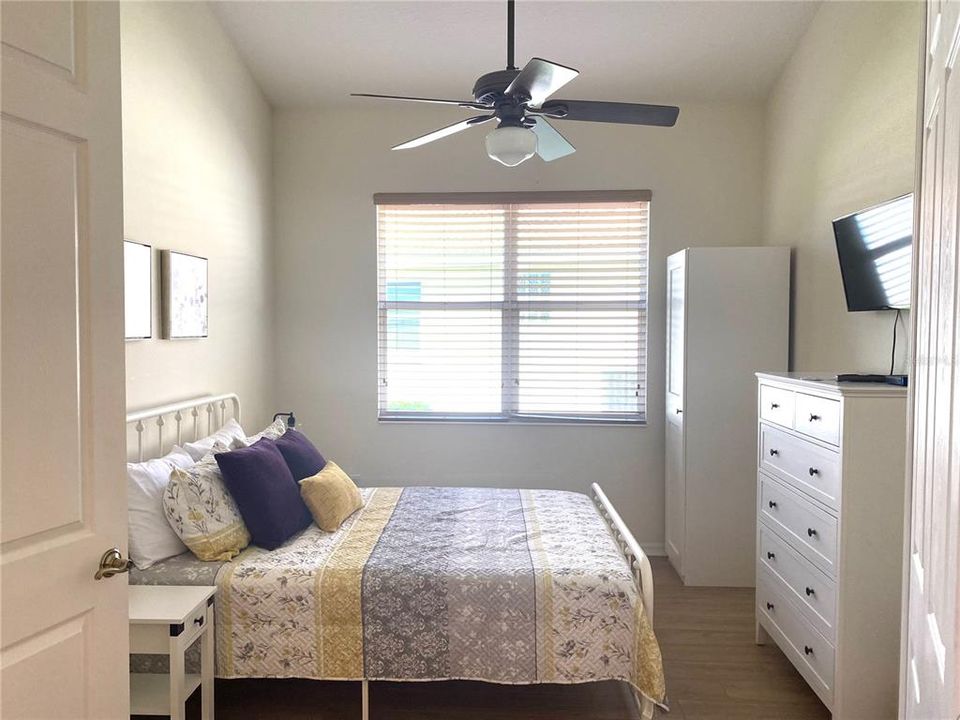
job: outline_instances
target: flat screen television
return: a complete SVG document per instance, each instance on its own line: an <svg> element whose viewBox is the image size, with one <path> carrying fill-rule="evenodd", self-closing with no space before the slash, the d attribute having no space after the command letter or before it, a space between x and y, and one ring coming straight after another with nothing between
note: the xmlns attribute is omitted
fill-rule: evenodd
<svg viewBox="0 0 960 720"><path fill-rule="evenodd" d="M913 194L908 194L835 220L833 226L848 311L869 311L908 308L910 300L913 229Z"/></svg>

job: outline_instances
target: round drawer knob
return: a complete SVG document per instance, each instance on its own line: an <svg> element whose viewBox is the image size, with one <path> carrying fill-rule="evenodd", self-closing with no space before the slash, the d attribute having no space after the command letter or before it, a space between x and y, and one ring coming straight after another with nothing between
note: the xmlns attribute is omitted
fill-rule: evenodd
<svg viewBox="0 0 960 720"><path fill-rule="evenodd" d="M807 531L808 537L814 537L818 535L818 531L812 528L808 528Z"/></svg>
<svg viewBox="0 0 960 720"><path fill-rule="evenodd" d="M777 456L779 455L779 451L775 449L771 448L769 451L769 455L772 456Z"/></svg>
<svg viewBox="0 0 960 720"><path fill-rule="evenodd" d="M809 646L804 645L804 651L805 655L810 655L814 654L814 649Z"/></svg>
<svg viewBox="0 0 960 720"><path fill-rule="evenodd" d="M767 601L766 606L767 610L770 611L774 610L775 605Z"/></svg>
<svg viewBox="0 0 960 720"><path fill-rule="evenodd" d="M811 467L808 470L809 474L811 477L820 475L819 474L819 470L817 468Z"/></svg>
<svg viewBox="0 0 960 720"><path fill-rule="evenodd" d="M821 416L816 414L811 413L809 416L809 421L812 422L821 420Z"/></svg>
<svg viewBox="0 0 960 720"><path fill-rule="evenodd" d="M768 504L769 508L774 509L777 507L777 503L776 502L771 500L772 501L768 501Z"/></svg>
<svg viewBox="0 0 960 720"><path fill-rule="evenodd" d="M808 597L811 596L815 595L815 591L814 589L810 587L805 587L805 592Z"/></svg>
<svg viewBox="0 0 960 720"><path fill-rule="evenodd" d="M770 404L771 409L777 409L781 406L778 403L774 402Z"/></svg>
<svg viewBox="0 0 960 720"><path fill-rule="evenodd" d="M775 553L767 551L766 555L767 559L772 560L774 560L776 556L775 557Z"/></svg>

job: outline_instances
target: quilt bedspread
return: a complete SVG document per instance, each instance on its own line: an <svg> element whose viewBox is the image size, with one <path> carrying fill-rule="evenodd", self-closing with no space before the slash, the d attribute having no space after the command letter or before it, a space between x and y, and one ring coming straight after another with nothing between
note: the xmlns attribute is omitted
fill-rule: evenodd
<svg viewBox="0 0 960 720"><path fill-rule="evenodd" d="M663 702L664 688L660 652L627 565L590 500L584 495L562 491L412 487L365 490L366 505L333 534L312 526L283 547L269 552L252 547L222 569L217 578L217 664L219 677L301 677L323 679L415 680L468 679L507 683L575 683L607 679L625 680L654 701Z"/></svg>

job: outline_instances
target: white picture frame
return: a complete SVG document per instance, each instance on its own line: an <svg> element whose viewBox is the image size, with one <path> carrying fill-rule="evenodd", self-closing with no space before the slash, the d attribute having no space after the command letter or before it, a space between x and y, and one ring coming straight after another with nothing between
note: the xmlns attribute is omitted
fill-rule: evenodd
<svg viewBox="0 0 960 720"><path fill-rule="evenodd" d="M149 245L124 239L124 315L126 340L152 339L153 295L153 248Z"/></svg>
<svg viewBox="0 0 960 720"><path fill-rule="evenodd" d="M206 338L208 334L209 301L208 288L208 260L202 257L170 250L162 250L161 255L163 337L167 339L187 339Z"/></svg>

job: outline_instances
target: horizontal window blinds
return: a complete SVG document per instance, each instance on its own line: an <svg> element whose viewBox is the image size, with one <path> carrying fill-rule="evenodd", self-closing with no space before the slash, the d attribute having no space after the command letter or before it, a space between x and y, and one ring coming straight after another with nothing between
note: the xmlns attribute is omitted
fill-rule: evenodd
<svg viewBox="0 0 960 720"><path fill-rule="evenodd" d="M495 202L482 202L483 195L455 196L451 203L433 195L427 202L377 200L379 343L379 412L380 418L526 420L644 421L645 409L649 196L613 193L605 200L595 192L580 203L569 193L544 195L544 202L527 193L511 199L498 192Z"/></svg>

